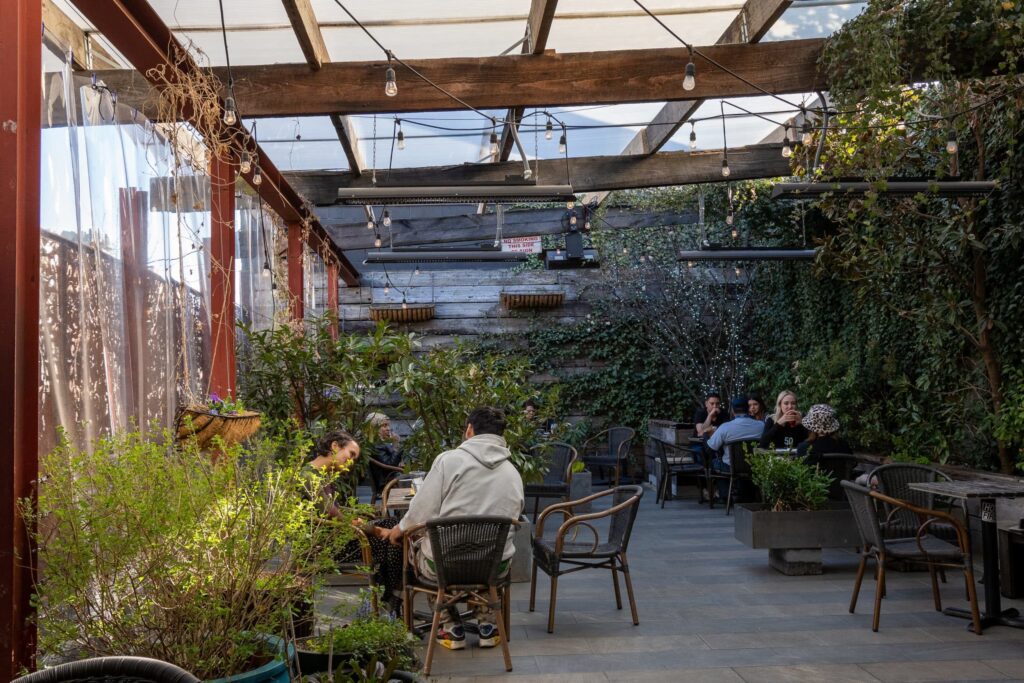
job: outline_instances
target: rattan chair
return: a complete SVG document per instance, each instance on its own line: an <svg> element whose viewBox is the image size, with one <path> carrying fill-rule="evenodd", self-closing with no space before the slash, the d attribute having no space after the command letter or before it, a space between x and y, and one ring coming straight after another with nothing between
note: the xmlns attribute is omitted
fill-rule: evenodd
<svg viewBox="0 0 1024 683"><path fill-rule="evenodd" d="M747 458L759 444L759 440L754 439L729 442L723 445L723 449L729 449L730 459L730 471L726 473L716 472L712 469L708 469L710 505L713 509L714 501L711 481L721 479L728 480L728 486L725 507L725 514L729 515L734 503L734 492L737 487L736 482L740 480L750 481L751 471Z"/></svg>
<svg viewBox="0 0 1024 683"><path fill-rule="evenodd" d="M705 484L707 475L702 456L687 448L650 437L654 445L660 464L660 475L658 483L656 502L660 501L663 509L669 492L671 479L680 475L694 477L697 483L699 498L698 503L704 503Z"/></svg>
<svg viewBox="0 0 1024 683"><path fill-rule="evenodd" d="M613 485L618 486L621 478L623 469L627 462L635 432L632 428L621 426L615 426L601 432L587 440L583 445L582 449L584 462L590 467L599 469L614 468L614 476Z"/></svg>
<svg viewBox="0 0 1024 683"><path fill-rule="evenodd" d="M382 516L389 516L388 507L388 503L392 490L399 484L399 479L395 478L388 481L382 490L380 496L378 511Z"/></svg>
<svg viewBox="0 0 1024 683"><path fill-rule="evenodd" d="M375 459L366 455L372 491L370 502L371 505L375 505L387 484L394 480L404 472L403 468L386 464Z"/></svg>
<svg viewBox="0 0 1024 683"><path fill-rule="evenodd" d="M972 560L967 532L957 519L948 513L916 506L844 480L842 485L849 500L862 541L859 564L849 610L854 613L868 558L874 558L877 567L876 584L872 630L878 632L881 602L885 592L885 562L890 559L903 560L927 565L930 575L935 611L942 610L937 577L937 568L958 568L964 572L974 629L979 636L982 630L973 573ZM901 538L890 538L886 536L883 522L878 517L878 506L890 509L904 511L919 521L911 537ZM951 526L956 532L956 544L951 543L930 533L933 526L940 523Z"/></svg>
<svg viewBox="0 0 1024 683"><path fill-rule="evenodd" d="M411 528L405 533L404 554L405 566L413 570L411 578L408 571L404 594L404 614L407 627L412 629L414 597L419 593L434 595L435 601L423 673L429 676L442 611L455 609L458 603L466 601L469 605L484 604L500 610L496 624L498 629L506 671L513 670L509 649L510 585L510 573L500 574L503 552L512 526L519 523L506 518L491 516L465 516L434 519ZM411 543L425 532L428 537L437 579L431 580L416 573L411 552Z"/></svg>
<svg viewBox="0 0 1024 683"><path fill-rule="evenodd" d="M920 508L936 509L936 500L933 494L917 491L908 487L912 483L948 482L953 480L949 476L936 468L924 465L905 463L895 463L881 466L872 471L871 476L877 483L877 492ZM887 538L900 538L913 535L920 523L915 514L903 508L884 504L885 518L883 529ZM930 530L931 534L949 541L955 541L957 536L956 531L951 525L936 523ZM967 520L965 502L963 507L959 507L964 520Z"/></svg>
<svg viewBox="0 0 1024 683"><path fill-rule="evenodd" d="M540 498L560 498L563 502L569 498L572 475L572 469L578 457L576 449L570 445L563 442L547 442L534 446L531 450L531 455L536 458L547 458L549 463L542 483L524 485L524 498L533 498L534 502L533 511L533 518L536 522Z"/></svg>
<svg viewBox="0 0 1024 683"><path fill-rule="evenodd" d="M114 656L82 660L48 668L16 679L11 683L199 683L199 679L178 666L159 660L140 657Z"/></svg>
<svg viewBox="0 0 1024 683"><path fill-rule="evenodd" d="M558 577L586 569L609 569L612 574L617 609L623 609L617 573L623 573L634 626L639 624L627 559L627 548L643 490L639 485L629 485L606 490L581 499L552 505L542 512L537 522L536 535L533 541L533 563L529 609L534 612L538 568L548 574L551 581L547 632L553 633L557 594ZM573 515L571 509L606 496L612 496L611 505L607 510L587 514ZM553 538L544 538L544 525L547 518L557 512L566 516ZM606 537L602 540L598 530L590 523L605 518L610 519ZM583 526L593 534L592 541L577 541L577 535Z"/></svg>

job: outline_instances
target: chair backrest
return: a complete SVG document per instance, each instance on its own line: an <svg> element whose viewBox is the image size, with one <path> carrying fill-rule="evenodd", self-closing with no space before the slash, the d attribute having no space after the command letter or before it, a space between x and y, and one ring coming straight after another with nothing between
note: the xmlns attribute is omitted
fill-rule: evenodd
<svg viewBox="0 0 1024 683"><path fill-rule="evenodd" d="M531 454L537 457L543 457L548 459L549 465L544 476L544 483L553 485L562 484L567 484L571 481L572 475L571 469L578 456L576 449L572 446L563 442L552 441L539 444L531 448Z"/></svg>
<svg viewBox="0 0 1024 683"><path fill-rule="evenodd" d="M496 585L499 575L499 567L513 519L494 516L464 516L429 520L426 524L439 588Z"/></svg>
<svg viewBox="0 0 1024 683"><path fill-rule="evenodd" d="M77 661L41 670L14 680L12 683L74 683L88 681L92 683L199 683L199 679L175 665L159 660L141 657L117 656L96 658Z"/></svg>
<svg viewBox="0 0 1024 683"><path fill-rule="evenodd" d="M614 507L624 503L632 502L611 515L609 524L608 543L624 553L627 549L634 522L638 511L639 503L643 495L643 488L637 484L616 487L612 496L611 506Z"/></svg>
<svg viewBox="0 0 1024 683"><path fill-rule="evenodd" d="M860 462L856 456L846 453L826 453L821 456L819 465L821 470L833 476L833 480L829 488L829 498L842 500L844 494L840 482L854 479L854 469Z"/></svg>
<svg viewBox="0 0 1024 683"><path fill-rule="evenodd" d="M879 492L887 496L907 502L918 507L927 508L934 508L934 495L914 490L908 486L912 483L928 483L938 481L953 481L950 477L936 468L924 465L905 463L895 463L881 466L872 471L871 477L877 479ZM919 523L918 516L909 510L885 504L888 525L892 527L892 533L900 534L907 529L916 529Z"/></svg>
<svg viewBox="0 0 1024 683"><path fill-rule="evenodd" d="M636 434L634 429L622 426L615 426L608 430L609 455L613 455L621 459L627 458L630 449L632 440Z"/></svg>
<svg viewBox="0 0 1024 683"><path fill-rule="evenodd" d="M747 458L759 444L759 440L755 439L741 440L726 443L723 447L729 450L730 458L730 468L733 474L749 475L751 471Z"/></svg>
<svg viewBox="0 0 1024 683"><path fill-rule="evenodd" d="M882 529L879 523L875 499L871 497L871 490L850 481L842 481L841 485L850 503L854 518L863 543L867 547L872 546L884 551L885 547Z"/></svg>

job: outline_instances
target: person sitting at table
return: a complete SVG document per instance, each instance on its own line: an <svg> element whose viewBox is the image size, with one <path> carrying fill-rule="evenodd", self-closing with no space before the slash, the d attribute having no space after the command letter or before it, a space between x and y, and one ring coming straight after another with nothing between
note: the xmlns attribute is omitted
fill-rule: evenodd
<svg viewBox="0 0 1024 683"><path fill-rule="evenodd" d="M711 463L711 469L716 472L728 475L731 471L731 451L730 444L740 441L756 440L760 438L764 429L764 423L754 419L748 414L748 398L744 396L737 396L731 403L734 418L717 429L709 438L706 443L707 448L717 453ZM725 480L718 479L718 497L724 500L727 495L727 484Z"/></svg>
<svg viewBox="0 0 1024 683"><path fill-rule="evenodd" d="M760 448L791 448L807 439L807 429L801 424L802 416L797 409L797 397L792 391L784 390L778 394L773 415L769 416L764 424L764 431L760 443Z"/></svg>
<svg viewBox="0 0 1024 683"><path fill-rule="evenodd" d="M375 428L380 440L372 446L371 460L369 464L369 472L371 477L374 493L380 492L387 482L400 474L388 467L401 467L402 457L399 446L399 437L391 431L391 425L389 417L383 413L373 412L366 417L372 428Z"/></svg>
<svg viewBox="0 0 1024 683"><path fill-rule="evenodd" d="M693 419L697 437L709 437L719 427L729 421L730 417L723 405L721 395L716 392L709 392L705 398L704 406L698 409L695 413Z"/></svg>
<svg viewBox="0 0 1024 683"><path fill-rule="evenodd" d="M767 418L767 410L763 398L758 394L748 394L748 415L752 418L761 422L765 422Z"/></svg>
<svg viewBox="0 0 1024 683"><path fill-rule="evenodd" d="M826 404L816 404L811 406L808 412L802 419L802 425L808 430L808 437L797 446L797 455L805 460L808 464L815 465L821 464L823 455L833 453L852 454L852 450L845 440L839 438L837 434L840 428L840 424L833 408Z"/></svg>
<svg viewBox="0 0 1024 683"><path fill-rule="evenodd" d="M524 507L524 494L521 475L511 461L511 454L503 437L507 418L501 409L490 407L481 407L472 411L467 418L462 445L437 456L404 517L385 537L397 544L408 529L439 517L488 515L517 520ZM437 634L437 642L449 650L464 649L466 645L464 630L458 615L446 610L441 615L442 625ZM496 624L497 615L488 606L476 606L473 613L478 621L479 647L494 647L500 642ZM417 573L427 579L436 579L435 565L428 538L420 537L411 548ZM514 528L509 530L499 570L504 574L508 572L514 552Z"/></svg>

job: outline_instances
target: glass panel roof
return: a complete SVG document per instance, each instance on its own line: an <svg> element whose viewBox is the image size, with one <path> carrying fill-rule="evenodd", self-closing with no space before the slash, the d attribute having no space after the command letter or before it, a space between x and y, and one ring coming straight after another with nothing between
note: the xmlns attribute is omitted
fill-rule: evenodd
<svg viewBox="0 0 1024 683"><path fill-rule="evenodd" d="M812 2L794 2L775 23L762 40L766 41L799 39L804 38L825 37L832 34L846 21L858 15L867 6L863 1L844 4L819 4Z"/></svg>

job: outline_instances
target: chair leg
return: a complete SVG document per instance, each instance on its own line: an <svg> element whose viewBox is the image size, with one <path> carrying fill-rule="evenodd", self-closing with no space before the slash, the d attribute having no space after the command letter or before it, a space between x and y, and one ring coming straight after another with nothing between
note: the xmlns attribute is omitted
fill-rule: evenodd
<svg viewBox="0 0 1024 683"><path fill-rule="evenodd" d="M611 570L617 609L622 610L622 605L621 596L618 578L618 573L613 560Z"/></svg>
<svg viewBox="0 0 1024 683"><path fill-rule="evenodd" d="M507 636L509 641L511 640L510 612L511 596L511 584L509 583L504 587L502 601L502 619L504 623Z"/></svg>
<svg viewBox="0 0 1024 683"><path fill-rule="evenodd" d="M969 563L964 567L965 578L967 585L968 599L970 605L974 630L977 635L982 635L982 629L973 570Z"/></svg>
<svg viewBox="0 0 1024 683"><path fill-rule="evenodd" d="M937 576L938 572L937 568L933 565L929 564L929 570L935 611L940 612L942 611L941 603L941 599L939 591Z"/></svg>
<svg viewBox="0 0 1024 683"><path fill-rule="evenodd" d="M403 587L403 616L407 630L412 631L413 622L413 601L416 593L407 587Z"/></svg>
<svg viewBox="0 0 1024 683"><path fill-rule="evenodd" d="M867 554L861 554L860 561L857 572L853 591L849 608L849 613L854 613L867 563Z"/></svg>
<svg viewBox="0 0 1024 683"><path fill-rule="evenodd" d="M513 669L508 643L508 632L503 618L497 618L496 623L499 633L500 643L502 647L503 655L506 671L512 671ZM497 591L495 586L489 586L489 594L492 605L499 602ZM504 603L500 603L500 611L504 614Z"/></svg>
<svg viewBox="0 0 1024 683"><path fill-rule="evenodd" d="M715 478L711 474L710 470L707 470L708 474L706 480L708 501L709 505L709 509L714 509L714 486Z"/></svg>
<svg viewBox="0 0 1024 683"><path fill-rule="evenodd" d="M558 579L557 570L551 574L550 598L549 605L548 627L546 632L553 633L554 627L557 592L557 583Z"/></svg>
<svg viewBox="0 0 1024 683"><path fill-rule="evenodd" d="M669 487L669 478L668 473L664 472L662 474L662 480L659 487L661 508L664 509L666 499ZM655 502L658 502L657 497Z"/></svg>
<svg viewBox="0 0 1024 683"><path fill-rule="evenodd" d="M439 628L441 615L437 606L442 602L443 596L442 592L438 591L435 601L435 606L430 634L428 642L423 673L428 676L430 673L434 651L436 644L437 633Z"/></svg>
<svg viewBox="0 0 1024 683"><path fill-rule="evenodd" d="M732 497L734 478L730 475L725 505L726 509L726 515L729 515L732 505Z"/></svg>
<svg viewBox="0 0 1024 683"><path fill-rule="evenodd" d="M619 559L626 586L628 599L630 604L632 618L634 625L639 625L639 620L629 570L625 553L622 553Z"/></svg>
<svg viewBox="0 0 1024 683"><path fill-rule="evenodd" d="M885 579L885 556L881 552L877 557L877 576L873 618L872 625L872 631L877 632L879 628L881 603L884 591Z"/></svg>
<svg viewBox="0 0 1024 683"><path fill-rule="evenodd" d="M536 589L538 568L536 560L535 558L532 564L532 571L529 606L529 612L534 612L535 610Z"/></svg>

